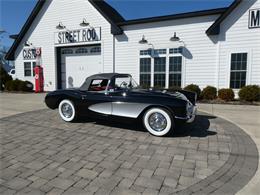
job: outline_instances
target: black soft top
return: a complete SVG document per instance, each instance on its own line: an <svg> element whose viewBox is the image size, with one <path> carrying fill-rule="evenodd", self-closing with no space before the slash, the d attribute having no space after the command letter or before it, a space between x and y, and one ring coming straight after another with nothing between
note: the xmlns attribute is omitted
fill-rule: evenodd
<svg viewBox="0 0 260 195"><path fill-rule="evenodd" d="M100 80L98 79L102 80L103 79L112 80L116 77L125 77L130 76L130 77L132 76L128 74L112 73L102 73L100 74L96 74L91 76L87 78L86 79L85 81L80 88L80 90L88 90L89 88L90 83L91 85L92 80Z"/></svg>

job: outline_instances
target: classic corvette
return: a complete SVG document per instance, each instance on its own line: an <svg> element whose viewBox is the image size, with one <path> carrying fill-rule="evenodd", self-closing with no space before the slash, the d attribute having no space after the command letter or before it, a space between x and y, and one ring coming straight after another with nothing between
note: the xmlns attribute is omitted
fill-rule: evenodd
<svg viewBox="0 0 260 195"><path fill-rule="evenodd" d="M197 96L195 93L182 90L171 92L165 90L161 91L152 89L141 89L129 74L105 73L91 76L87 78L80 88L74 88L70 89L58 90L48 93L45 98L45 102L48 107L52 109L58 109L60 117L66 122L70 122L76 120L78 116L95 117L100 116L104 118L110 116L123 117L135 119L141 119L145 128L152 134L156 136L164 136L174 129L175 123L179 120L190 123L194 120L196 113L196 102Z"/></svg>

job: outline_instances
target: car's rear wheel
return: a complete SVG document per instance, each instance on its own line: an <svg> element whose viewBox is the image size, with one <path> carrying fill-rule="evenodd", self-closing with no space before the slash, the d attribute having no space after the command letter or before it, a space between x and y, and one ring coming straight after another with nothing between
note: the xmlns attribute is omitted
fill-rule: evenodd
<svg viewBox="0 0 260 195"><path fill-rule="evenodd" d="M173 126L173 120L171 115L166 109L160 108L152 108L145 112L145 113L143 117L143 122L145 127L152 135L159 136L164 136L168 134L171 130Z"/></svg>
<svg viewBox="0 0 260 195"><path fill-rule="evenodd" d="M68 100L64 99L66 100L62 100L59 104L59 113L62 119L67 122L71 122L75 120L76 118L76 114L75 107L72 101Z"/></svg>

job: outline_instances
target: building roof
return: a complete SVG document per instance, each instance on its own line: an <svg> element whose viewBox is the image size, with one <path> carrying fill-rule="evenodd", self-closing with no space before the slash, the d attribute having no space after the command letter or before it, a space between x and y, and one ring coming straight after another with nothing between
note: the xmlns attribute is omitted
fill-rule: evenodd
<svg viewBox="0 0 260 195"><path fill-rule="evenodd" d="M125 21L125 20L116 10L103 0L89 0L89 1L101 14L109 23L110 21L111 27L111 33L115 35L120 34L122 34L123 30L117 25L117 23Z"/></svg>
<svg viewBox="0 0 260 195"><path fill-rule="evenodd" d="M115 23L119 22L123 22L124 18L113 8L104 1L102 0L89 0L89 1L103 16L105 18L110 22L111 26L111 33L117 35L115 34L120 34L122 33L122 29ZM36 17L42 8L46 1L47 0L38 0L37 4L36 4L28 18L14 42L5 57L8 60L14 60L15 56L15 51L19 45L28 30Z"/></svg>
<svg viewBox="0 0 260 195"><path fill-rule="evenodd" d="M117 23L117 25L122 26L127 25L140 24L154 22L158 22L162 21L180 19L194 17L204 16L211 15L222 14L228 9L226 8L217 8L219 9L214 9L199 11L185 13L175 14L170 15L153 17L138 19L124 21Z"/></svg>
<svg viewBox="0 0 260 195"><path fill-rule="evenodd" d="M225 20L227 16L229 16L234 9L243 1L241 0L235 0L228 8L227 10L226 8L226 11L222 13L218 19L207 29L206 34L209 35L218 35L220 32L220 24Z"/></svg>
<svg viewBox="0 0 260 195"><path fill-rule="evenodd" d="M229 8L223 8L207 10L178 14L163 16L153 17L140 19L130 20L126 21L116 10L103 0L88 0L102 15L111 25L111 34L118 35L123 33L121 26L136 24L140 24L144 23L155 22L170 20L180 19L184 18L204 16L217 14L221 14L220 16L206 32L209 35L214 35L219 33L220 25L223 20L235 9L242 0L235 0ZM38 1L27 20L23 26L19 34L14 38L16 38L13 44L5 57L8 60L14 60L15 56L15 52L20 43L33 22L36 17L42 8L46 0L38 0Z"/></svg>
<svg viewBox="0 0 260 195"><path fill-rule="evenodd" d="M45 2L45 0L39 0L34 8L31 13L27 20L23 26L20 32L15 40L12 45L5 57L8 60L14 60L15 51L19 45L23 38L33 22L39 12L43 6Z"/></svg>

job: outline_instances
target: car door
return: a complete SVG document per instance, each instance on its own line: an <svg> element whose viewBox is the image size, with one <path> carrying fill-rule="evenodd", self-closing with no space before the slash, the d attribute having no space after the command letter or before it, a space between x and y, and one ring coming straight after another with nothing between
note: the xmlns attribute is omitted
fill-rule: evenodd
<svg viewBox="0 0 260 195"><path fill-rule="evenodd" d="M126 91L122 91L114 92L110 93L111 100L112 102L112 115L117 116L133 118L137 118L139 115L149 104L143 103L139 101L139 99L132 95L131 91L125 90Z"/></svg>
<svg viewBox="0 0 260 195"><path fill-rule="evenodd" d="M82 100L84 104L85 109L87 109L90 111L91 111L102 114L111 115L112 111L111 96L110 98L107 94L101 93L89 92L82 95Z"/></svg>

